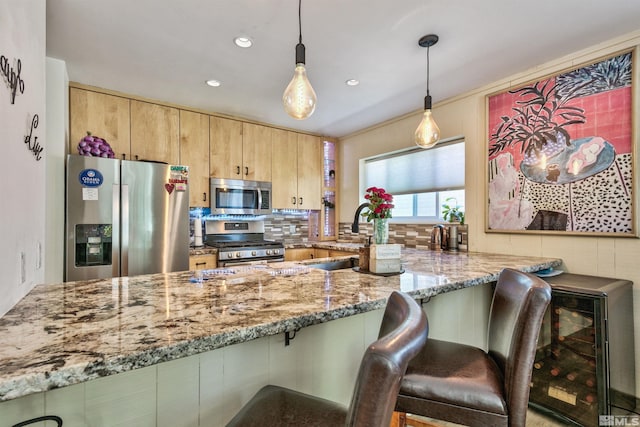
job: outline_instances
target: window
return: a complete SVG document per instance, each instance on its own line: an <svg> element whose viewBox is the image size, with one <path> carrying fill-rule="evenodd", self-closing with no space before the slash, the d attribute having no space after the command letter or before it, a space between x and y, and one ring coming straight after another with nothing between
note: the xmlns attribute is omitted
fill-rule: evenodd
<svg viewBox="0 0 640 427"><path fill-rule="evenodd" d="M385 154L361 160L361 174L364 183L361 192L372 186L381 187L394 196L393 219L401 221L442 221L442 204L447 203L459 206L464 210L465 202L464 179L465 172L464 141L457 138L455 141L443 142L430 149L413 148Z"/></svg>

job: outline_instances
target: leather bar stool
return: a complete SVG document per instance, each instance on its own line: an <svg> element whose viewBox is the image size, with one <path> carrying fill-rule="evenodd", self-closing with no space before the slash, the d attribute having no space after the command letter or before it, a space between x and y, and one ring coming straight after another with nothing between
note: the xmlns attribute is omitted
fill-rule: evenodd
<svg viewBox="0 0 640 427"><path fill-rule="evenodd" d="M430 339L418 355L410 363L402 383L395 411L413 414L470 426L525 426L531 377L539 332L544 314L551 298L550 286L538 277L511 269L504 269L499 276L492 302L488 330L488 351L467 345ZM401 423L405 417L399 416Z"/></svg>
<svg viewBox="0 0 640 427"><path fill-rule="evenodd" d="M279 426L337 426L388 427L392 416L401 381L409 360L417 354L426 342L428 333L428 324L426 316L419 305L411 297L399 292L393 292L387 302L380 329L379 339L368 347L362 359L349 408L337 403L281 387L269 385L261 389L226 426L258 427Z"/></svg>

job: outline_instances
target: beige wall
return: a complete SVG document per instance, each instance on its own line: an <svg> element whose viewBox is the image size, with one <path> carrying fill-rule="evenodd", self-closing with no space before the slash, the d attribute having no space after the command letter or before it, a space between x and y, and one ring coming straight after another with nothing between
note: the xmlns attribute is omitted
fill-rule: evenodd
<svg viewBox="0 0 640 427"><path fill-rule="evenodd" d="M639 31L551 62L455 98L435 104L434 114L444 139L462 135L466 141L466 221L469 225L469 244L472 251L558 257L564 260L564 269L568 272L628 279L634 281L634 312L640 311L640 239L634 238L588 237L485 233L486 187L486 147L485 98L488 94L560 71L626 49L640 45ZM351 222L353 213L361 200L358 193L358 162L360 158L413 146L413 133L419 122L421 111L411 114L343 138L340 145L340 169L343 173L340 190L341 222ZM635 105L634 124L635 146L634 159L638 156L638 129L639 70L638 49L634 53L634 99ZM635 323L636 370L636 389L640 391L640 316L636 314ZM638 175L636 172L635 183L636 230L638 230Z"/></svg>

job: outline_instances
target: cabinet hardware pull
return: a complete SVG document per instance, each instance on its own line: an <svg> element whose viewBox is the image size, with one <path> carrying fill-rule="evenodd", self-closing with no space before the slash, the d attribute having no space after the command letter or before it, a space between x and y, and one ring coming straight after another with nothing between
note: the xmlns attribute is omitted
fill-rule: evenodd
<svg viewBox="0 0 640 427"><path fill-rule="evenodd" d="M195 266L201 266L206 265L206 262L200 262L195 264L197 265Z"/></svg>
<svg viewBox="0 0 640 427"><path fill-rule="evenodd" d="M299 199L299 205L302 205L303 203L303 199L301 196Z"/></svg>
<svg viewBox="0 0 640 427"><path fill-rule="evenodd" d="M236 173L238 175L240 175L240 166L237 166Z"/></svg>
<svg viewBox="0 0 640 427"><path fill-rule="evenodd" d="M122 156L122 160L126 160L126 153L123 153Z"/></svg>
<svg viewBox="0 0 640 427"><path fill-rule="evenodd" d="M295 205L296 203L296 197L294 197L296 196L292 197L292 204Z"/></svg>
<svg viewBox="0 0 640 427"><path fill-rule="evenodd" d="M203 192L203 201L207 202L205 201L207 201L207 196L206 192Z"/></svg>
<svg viewBox="0 0 640 427"><path fill-rule="evenodd" d="M248 176L249 170L249 168L247 167L245 167L245 176Z"/></svg>

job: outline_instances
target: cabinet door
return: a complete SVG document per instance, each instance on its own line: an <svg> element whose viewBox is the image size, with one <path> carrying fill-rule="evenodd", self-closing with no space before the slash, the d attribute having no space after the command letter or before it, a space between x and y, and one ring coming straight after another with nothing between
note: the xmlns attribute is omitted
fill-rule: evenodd
<svg viewBox="0 0 640 427"><path fill-rule="evenodd" d="M272 137L272 128L264 126L248 123L243 123L243 162L242 179L260 181L266 181L271 182L272 178L272 149L271 145Z"/></svg>
<svg viewBox="0 0 640 427"><path fill-rule="evenodd" d="M298 192L298 208L303 209L320 210L322 207L322 169L323 165L322 156L322 142L320 138L309 135L298 134L298 168L297 172Z"/></svg>
<svg viewBox="0 0 640 427"><path fill-rule="evenodd" d="M130 159L130 103L129 99L71 87L69 94L70 129L69 150L70 154L77 154L77 144L89 132L106 140L112 148L116 158L123 159L123 155Z"/></svg>
<svg viewBox="0 0 640 427"><path fill-rule="evenodd" d="M242 162L242 151L243 129L242 122L239 121L210 116L210 176L218 178L231 179L243 179Z"/></svg>
<svg viewBox="0 0 640 427"><path fill-rule="evenodd" d="M285 254L285 261L299 261L304 260L313 259L315 255L314 248L294 248L292 249L286 249Z"/></svg>
<svg viewBox="0 0 640 427"><path fill-rule="evenodd" d="M164 162L170 164L179 164L179 109L139 101L131 100L131 154L134 160L150 160Z"/></svg>
<svg viewBox="0 0 640 427"><path fill-rule="evenodd" d="M210 207L209 196L209 115L180 110L180 164L189 166L189 198L191 207Z"/></svg>
<svg viewBox="0 0 640 427"><path fill-rule="evenodd" d="M275 209L293 209L297 207L298 199L297 170L298 158L297 151L298 137L296 133L288 131L274 129L272 135L272 207Z"/></svg>
<svg viewBox="0 0 640 427"><path fill-rule="evenodd" d="M216 255L206 254L208 255L191 255L189 258L189 269L192 271L206 269L212 269L217 267L217 262Z"/></svg>

